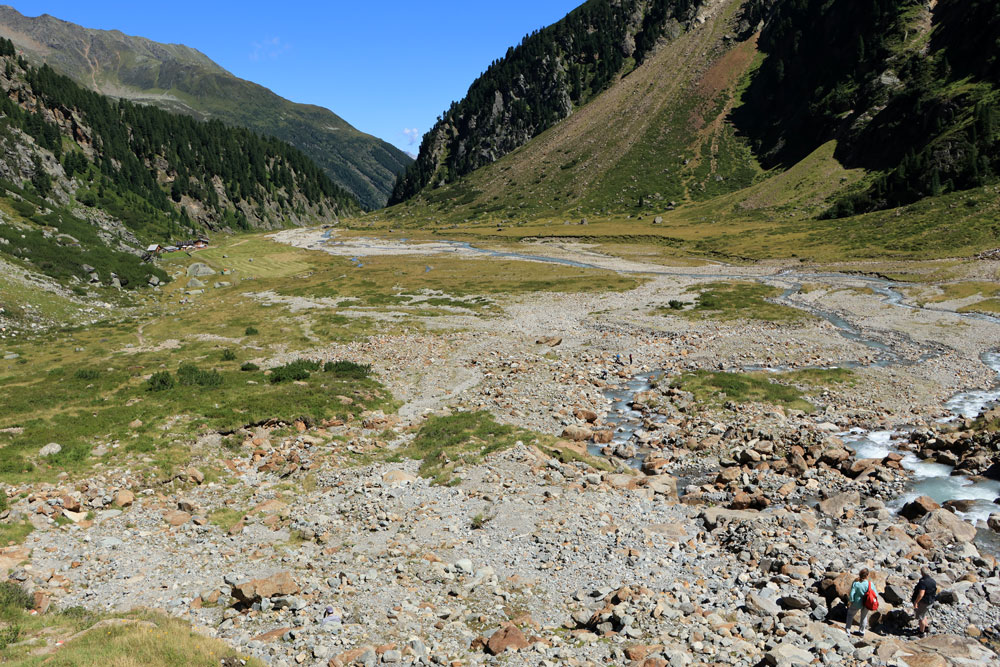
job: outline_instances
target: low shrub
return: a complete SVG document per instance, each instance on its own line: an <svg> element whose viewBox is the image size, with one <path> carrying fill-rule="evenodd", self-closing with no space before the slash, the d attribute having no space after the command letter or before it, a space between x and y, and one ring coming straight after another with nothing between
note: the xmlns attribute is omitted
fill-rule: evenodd
<svg viewBox="0 0 1000 667"><path fill-rule="evenodd" d="M220 386L223 381L221 374L214 370L208 371L203 370L192 364L187 363L181 365L178 369L177 374L178 380L181 386L190 386L211 387Z"/></svg>
<svg viewBox="0 0 1000 667"><path fill-rule="evenodd" d="M259 334L259 332L255 327L251 326L250 326L246 328L245 333L246 336L253 336Z"/></svg>
<svg viewBox="0 0 1000 667"><path fill-rule="evenodd" d="M259 366L251 362L244 362L240 368L241 371L248 372L259 371Z"/></svg>
<svg viewBox="0 0 1000 667"><path fill-rule="evenodd" d="M237 357L235 353L232 349L226 348L222 354L222 361L235 361Z"/></svg>
<svg viewBox="0 0 1000 667"><path fill-rule="evenodd" d="M371 376L372 369L370 364L360 364L349 361L326 362L323 368L324 372L331 373L340 378L351 379L362 379Z"/></svg>
<svg viewBox="0 0 1000 667"><path fill-rule="evenodd" d="M310 360L300 359L273 369L269 379L272 384L277 384L292 381L300 381L308 379L311 371L316 371L320 370L320 363Z"/></svg>
<svg viewBox="0 0 1000 667"><path fill-rule="evenodd" d="M79 369L74 373L75 378L82 380L91 381L99 379L100 375L100 371L93 369Z"/></svg>
<svg viewBox="0 0 1000 667"><path fill-rule="evenodd" d="M160 371L155 373L147 380L146 385L147 391L154 392L165 391L173 388L175 384L173 376L168 371Z"/></svg>

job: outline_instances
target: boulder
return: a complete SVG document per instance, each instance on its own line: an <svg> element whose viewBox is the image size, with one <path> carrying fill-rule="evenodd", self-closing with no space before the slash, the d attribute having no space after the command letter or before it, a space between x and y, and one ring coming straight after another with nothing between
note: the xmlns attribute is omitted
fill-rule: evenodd
<svg viewBox="0 0 1000 667"><path fill-rule="evenodd" d="M588 428L576 426L567 426L564 430L561 437L575 441L585 441L590 440L593 436L592 430Z"/></svg>
<svg viewBox="0 0 1000 667"><path fill-rule="evenodd" d="M588 423L592 423L596 421L598 417L597 413L591 410L587 409L579 408L574 413L577 418Z"/></svg>
<svg viewBox="0 0 1000 667"><path fill-rule="evenodd" d="M925 530L929 534L939 533L954 541L961 542L971 542L975 537L977 532L975 527L945 509L935 509L927 514L921 522Z"/></svg>
<svg viewBox="0 0 1000 667"><path fill-rule="evenodd" d="M233 587L232 592L233 598L244 604L252 604L260 599L291 595L298 593L300 589L288 571L282 571L267 578L255 579L241 583Z"/></svg>
<svg viewBox="0 0 1000 667"><path fill-rule="evenodd" d="M191 520L191 514L181 510L173 510L168 512L164 515L164 519L170 526L179 526L184 524Z"/></svg>
<svg viewBox="0 0 1000 667"><path fill-rule="evenodd" d="M814 655L806 650L786 641L779 644L766 653L764 657L764 662L771 667L790 667L796 665L810 665L813 661Z"/></svg>
<svg viewBox="0 0 1000 667"><path fill-rule="evenodd" d="M921 496L904 505L899 514L910 521L914 521L941 507L942 506L928 496Z"/></svg>
<svg viewBox="0 0 1000 667"><path fill-rule="evenodd" d="M62 449L61 445L57 443L48 443L39 450L39 456L44 457L48 457L59 453Z"/></svg>
<svg viewBox="0 0 1000 667"><path fill-rule="evenodd" d="M488 640L486 644L486 651L492 655L498 655L508 650L517 651L528 647L529 643L521 631L515 625L506 625L495 632Z"/></svg>
<svg viewBox="0 0 1000 667"><path fill-rule="evenodd" d="M416 481L416 477L408 472L401 470L390 470L383 474L382 479L384 483L391 484L408 484Z"/></svg>
<svg viewBox="0 0 1000 667"><path fill-rule="evenodd" d="M818 503L817 508L820 513L833 518L840 518L844 513L848 507L860 505L860 494L856 491L850 491L837 494Z"/></svg>
<svg viewBox="0 0 1000 667"><path fill-rule="evenodd" d="M745 607L751 614L759 616L777 616L781 610L777 602L772 599L761 596L755 593L748 593L745 599Z"/></svg>
<svg viewBox="0 0 1000 667"><path fill-rule="evenodd" d="M215 271L205 264L200 262L195 262L188 267L186 274L189 278L197 278L215 275Z"/></svg>
<svg viewBox="0 0 1000 667"><path fill-rule="evenodd" d="M134 503L135 497L133 492L128 490L120 490L115 496L114 503L117 507L124 508L131 506Z"/></svg>

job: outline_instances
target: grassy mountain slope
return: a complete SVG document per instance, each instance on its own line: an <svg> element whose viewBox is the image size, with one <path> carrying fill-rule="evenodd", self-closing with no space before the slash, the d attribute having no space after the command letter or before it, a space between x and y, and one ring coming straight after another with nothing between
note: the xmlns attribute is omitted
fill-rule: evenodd
<svg viewBox="0 0 1000 667"><path fill-rule="evenodd" d="M976 31L963 31L963 16L954 0L939 0L934 9L906 0L879 0L852 46L834 54L821 32L852 24L852 3L750 0L721 0L704 4L687 30L662 40L638 68L623 67L608 89L522 147L454 182L427 186L406 202L369 217L370 222L388 221L394 226L425 226L512 238L540 236L654 239L700 252L740 257L796 255L832 257L841 252L856 256L967 253L999 245L996 181L1000 128L994 60L982 57L957 35L973 36L984 44L1000 37L1000 29L981 5L1000 5L996 0L981 0L969 9L983 14ZM838 66L830 71L819 67L825 53Z"/></svg>
<svg viewBox="0 0 1000 667"><path fill-rule="evenodd" d="M424 137L417 160L398 181L390 203L402 202L427 186L448 183L507 154L570 115L611 86L621 73L644 63L660 40L681 33L704 3L698 0L589 0L555 24L528 36L503 58L494 62L471 86L465 98L451 106Z"/></svg>
<svg viewBox="0 0 1000 667"><path fill-rule="evenodd" d="M729 37L740 20L740 2L732 0L714 3L700 13L693 27L659 47L644 65L616 80L613 86L565 120L503 158L476 171L456 183L435 189L429 188L399 208L398 215L445 215L452 220L483 216L499 219L545 216L573 217L611 212L665 210L672 201L697 200L750 185L762 172L744 142L738 138L724 116L739 95L742 76L754 65L755 52L752 40L731 47Z"/></svg>
<svg viewBox="0 0 1000 667"><path fill-rule="evenodd" d="M337 182L354 194L367 209L384 205L397 177L412 160L403 152L381 140L361 132L327 109L311 105L295 104L254 83L237 78L198 51L182 45L167 45L113 31L90 30L46 15L29 19L10 7L0 5L0 36L11 39L31 63L46 63L86 87L102 93L205 119L213 118L287 141L304 151Z"/></svg>

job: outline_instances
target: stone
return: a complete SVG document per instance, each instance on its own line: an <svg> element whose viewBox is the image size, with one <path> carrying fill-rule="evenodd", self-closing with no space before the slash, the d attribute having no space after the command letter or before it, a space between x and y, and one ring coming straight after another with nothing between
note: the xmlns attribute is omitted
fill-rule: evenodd
<svg viewBox="0 0 1000 667"><path fill-rule="evenodd" d="M589 428L577 426L567 426L562 433L561 437L575 441L586 441L593 438L593 431Z"/></svg>
<svg viewBox="0 0 1000 667"><path fill-rule="evenodd" d="M954 541L963 542L971 542L975 537L977 532L975 527L945 509L935 509L926 515L922 522L925 531L929 534L940 533Z"/></svg>
<svg viewBox="0 0 1000 667"><path fill-rule="evenodd" d="M942 506L928 496L921 496L904 505L899 514L910 521L914 521L941 507Z"/></svg>
<svg viewBox="0 0 1000 667"><path fill-rule="evenodd" d="M242 603L251 604L263 598L292 595L298 593L300 589L288 571L281 571L267 578L255 579L238 584L232 588L233 598Z"/></svg>
<svg viewBox="0 0 1000 667"><path fill-rule="evenodd" d="M994 513L989 516L987 523L988 527L997 532L1000 532L1000 514Z"/></svg>
<svg viewBox="0 0 1000 667"><path fill-rule="evenodd" d="M128 490L120 490L115 496L114 503L117 507L124 508L131 506L134 503L135 497L133 492Z"/></svg>
<svg viewBox="0 0 1000 667"><path fill-rule="evenodd" d="M810 665L813 661L814 656L809 652L789 642L782 642L766 653L764 657L764 662L772 667L790 667L796 665Z"/></svg>
<svg viewBox="0 0 1000 667"><path fill-rule="evenodd" d="M54 443L49 443L41 448L39 451L39 456L44 457L48 457L59 453L62 449L61 445L53 442Z"/></svg>
<svg viewBox="0 0 1000 667"><path fill-rule="evenodd" d="M172 526L176 527L184 524L191 520L191 514L188 513L181 510L173 510L164 514L164 520Z"/></svg>
<svg viewBox="0 0 1000 667"><path fill-rule="evenodd" d="M786 595L779 599L779 605L785 609L798 610L811 609L811 602L806 598L800 595L796 595Z"/></svg>
<svg viewBox="0 0 1000 667"><path fill-rule="evenodd" d="M817 508L820 513L833 518L840 518L844 513L848 507L860 505L860 494L856 491L850 491L837 494L818 503Z"/></svg>
<svg viewBox="0 0 1000 667"><path fill-rule="evenodd" d="M576 417L582 421L589 423L597 422L598 417L597 413L591 410L590 409L577 409L574 413Z"/></svg>
<svg viewBox="0 0 1000 667"><path fill-rule="evenodd" d="M773 600L754 593L748 593L745 599L745 606L750 613L759 616L777 616L781 610L778 604Z"/></svg>
<svg viewBox="0 0 1000 667"><path fill-rule="evenodd" d="M280 638L292 629L289 627L281 627L256 636L251 639L251 641L256 641L264 643L272 642Z"/></svg>
<svg viewBox="0 0 1000 667"><path fill-rule="evenodd" d="M507 625L502 627L491 635L486 644L486 651L492 655L499 655L509 650L517 651L528 647L529 643L521 631L515 625Z"/></svg>
<svg viewBox="0 0 1000 667"><path fill-rule="evenodd" d="M383 474L382 479L384 483L391 484L409 484L415 482L417 478L413 475L402 470L390 470Z"/></svg>
<svg viewBox="0 0 1000 667"><path fill-rule="evenodd" d="M186 271L186 275L191 278L197 278L215 275L215 271L205 264L200 262L195 262L188 267Z"/></svg>

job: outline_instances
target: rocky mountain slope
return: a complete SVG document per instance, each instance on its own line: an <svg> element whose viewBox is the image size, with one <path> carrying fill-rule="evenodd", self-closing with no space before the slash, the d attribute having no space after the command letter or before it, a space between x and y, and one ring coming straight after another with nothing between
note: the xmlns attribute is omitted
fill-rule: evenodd
<svg viewBox="0 0 1000 667"><path fill-rule="evenodd" d="M155 106L201 119L216 119L285 140L305 152L330 175L333 180L351 192L367 209L384 206L397 175L413 160L388 143L361 132L327 109L311 105L295 104L254 83L237 78L197 50L181 45L163 44L117 32L88 29L50 16L26 17L9 6L0 6L0 35L12 40L31 64L46 63L86 87L110 96Z"/></svg>
<svg viewBox="0 0 1000 667"><path fill-rule="evenodd" d="M710 211L695 212L710 219L759 207L759 197L748 186L770 181L769 207L786 206L807 217L841 217L910 204L920 199L995 184L998 172L1000 80L991 53L1000 34L1000 3L990 0L969 4L946 0L927 4L906 0L878 0L858 12L851 2L810 3L793 0L716 0L699 3L614 3L591 0L563 21L530 37L490 68L426 137L416 163L398 183L393 200L408 204L392 215L421 218L429 211L457 222L484 217L511 219L611 214L666 215L688 203L705 202L736 192ZM619 47L638 56L605 58L610 75L604 69L587 95L563 94L572 59L565 47L593 27L582 18L603 12L618 18L629 6L639 18L661 6L673 12L647 50L631 52L628 38ZM554 112L531 95L566 101ZM837 180L818 176L845 168L858 170ZM778 180L794 171L795 187ZM631 34L625 21L616 36ZM521 128L514 138L508 129Z"/></svg>

